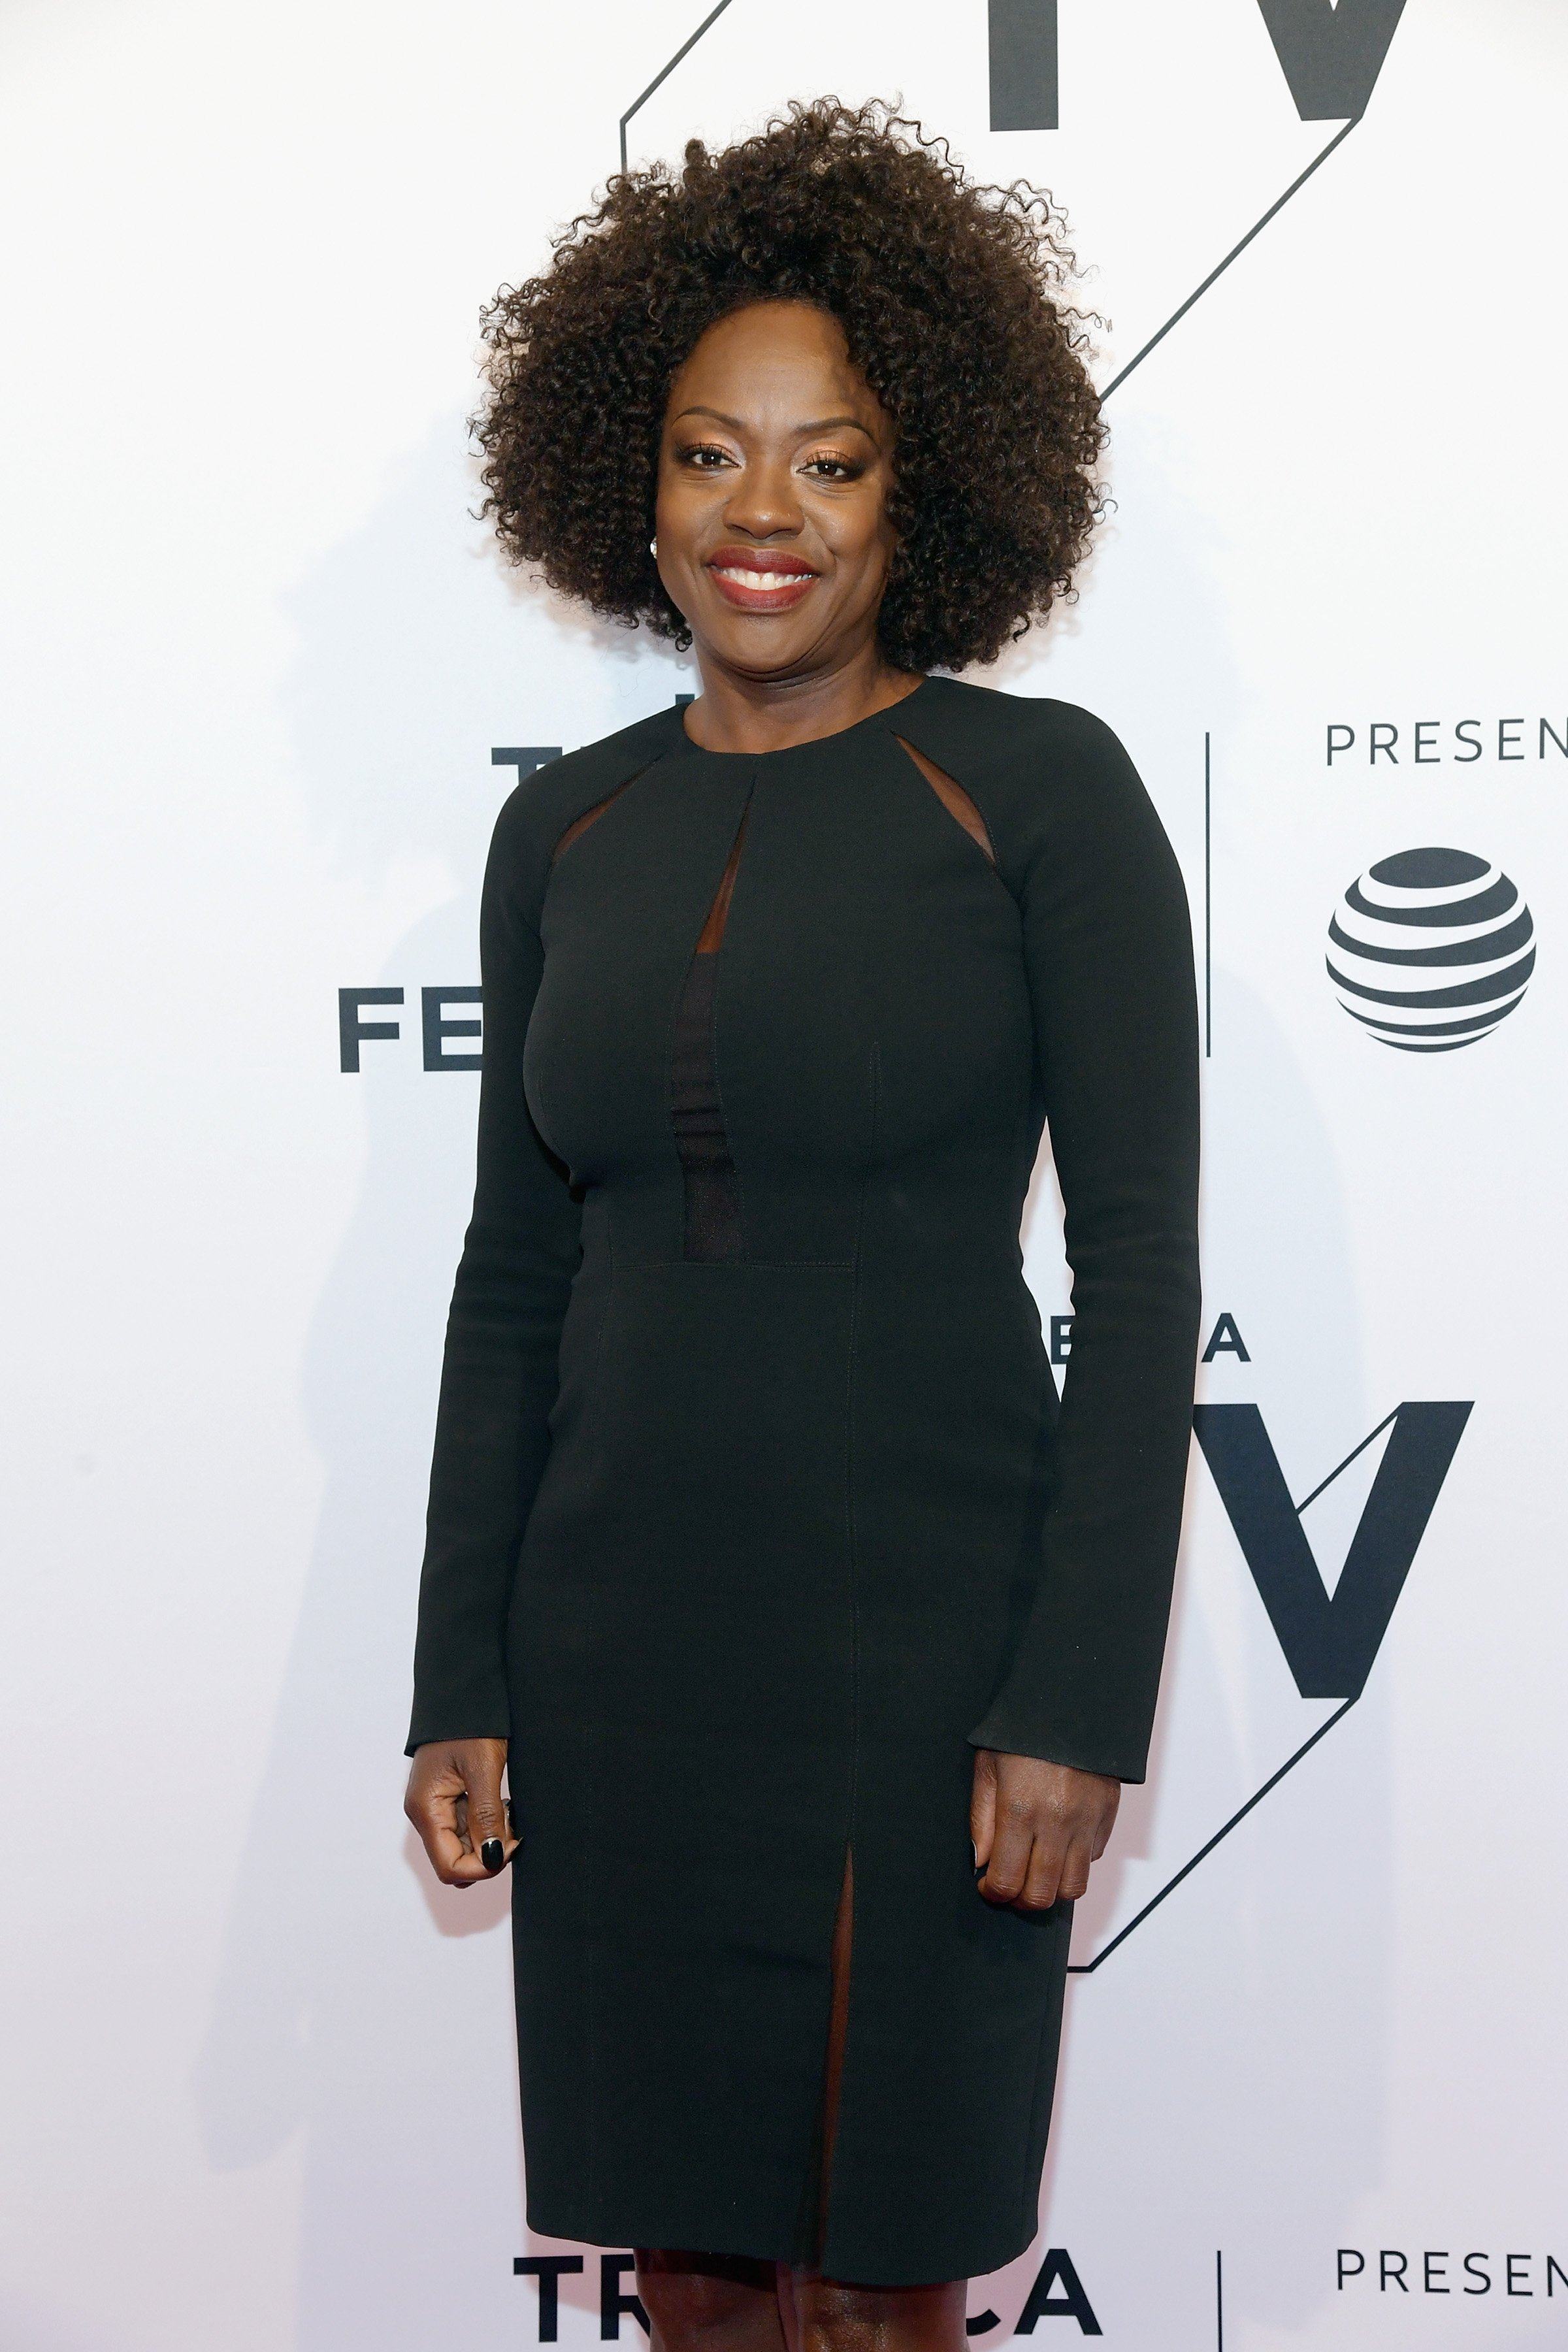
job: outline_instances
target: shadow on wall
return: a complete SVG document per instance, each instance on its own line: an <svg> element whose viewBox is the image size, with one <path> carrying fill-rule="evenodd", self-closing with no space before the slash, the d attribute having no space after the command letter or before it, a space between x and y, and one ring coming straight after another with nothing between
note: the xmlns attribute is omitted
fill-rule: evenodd
<svg viewBox="0 0 1568 2352"><path fill-rule="evenodd" d="M970 2312L998 2317L975 2342L999 2346L1016 2326L1048 2244L1068 2248L1102 2325L1154 2344L1208 2320L1214 2249L1227 2247L1228 2318L1299 2328L1333 2291L1303 2269L1302 2249L1340 2244L1360 2200L1381 2177L1391 1991L1391 1801L1384 1668L1380 1664L1353 1713L1093 1973L1070 1979L1057 2105L1042 2183L1040 2234L1026 2254L970 2289ZM1210 1393L1258 1403L1295 1494L1304 1494L1388 1408L1363 1392L1352 1244L1333 1139L1288 1040L1258 996L1223 969L1215 979L1218 1053L1205 1069L1205 1333L1224 1306L1266 1347ZM1201 1456L1194 1447L1169 1656L1145 1784L1125 1790L1113 1843L1077 1910L1073 1960L1092 1960L1330 1715L1334 1704L1300 1699ZM1061 1206L1049 1159L1041 1159L1026 1218L1030 1269L1045 1315L1067 1303L1053 1239ZM1165 2261L1173 2247L1192 2255L1191 2280L1173 2276ZM1319 1545L1319 1566L1331 1586L1343 1557Z"/></svg>
<svg viewBox="0 0 1568 2352"><path fill-rule="evenodd" d="M219 2170L263 2162L298 2131L306 2133L297 2341L302 2352L327 2352L370 2336L388 2348L429 2342L437 2315L437 2246L409 2245L419 2226L418 2171L446 2156L477 2160L508 2196L520 2228L504 1932L504 1889L444 1892L415 1859L399 1809L413 1604L441 1324L468 1182L473 1079L458 1074L423 1081L454 1095L435 1105L413 1085L380 1087L369 1069L361 1080L369 1139L362 1196L315 1317L306 1371L309 1423L327 1470L315 1541L268 1758L248 1829L212 2023L195 2078L205 2145ZM385 967L387 979L471 970L471 908L456 903L415 927ZM446 1943L484 1949L485 1966L438 1966ZM434 1139L418 1127L432 1113L445 1131ZM476 2148L476 2109L489 2128Z"/></svg>
<svg viewBox="0 0 1568 2352"><path fill-rule="evenodd" d="M431 432L362 530L329 556L290 601L300 649L284 694L310 813L340 870L378 885L399 860L446 854L467 882L481 860L494 813L516 775L488 767L490 744L536 740L525 730L563 706L605 711L583 735L557 737L569 749L687 690L686 668L645 632L618 628L556 598L501 559L488 526L472 519L483 494L460 418L448 417Z"/></svg>
<svg viewBox="0 0 1568 2352"><path fill-rule="evenodd" d="M1121 2214L1158 2214L1161 2244L1230 2250L1227 2318L1300 2327L1333 2291L1302 2252L1340 2243L1359 2201L1382 2175L1391 2000L1393 1835L1385 1657L1354 1710L1094 1972L1073 1979L1061 2098L1070 2130L1062 2184L1114 2182ZM1396 1401L1364 1395L1352 1255L1334 1141L1288 1040L1260 999L1224 970L1215 974L1216 1056L1207 1066L1205 1209L1206 1330L1223 1306L1250 1329L1255 1360L1209 1377L1208 1394L1258 1403L1294 1494L1305 1494ZM1206 1468L1194 1446L1173 1642L1147 1784L1126 1792L1112 1853L1079 1911L1074 1959L1091 1959L1335 1708L1300 1697ZM1171 2315L1172 2281L1150 2276L1118 2316L1157 2334ZM1331 1588L1343 1559L1319 1541L1318 1564Z"/></svg>
<svg viewBox="0 0 1568 2352"><path fill-rule="evenodd" d="M489 766L489 743L537 740L540 707L561 708L563 675L611 672L611 694L668 700L680 675L626 634L555 612L500 565L464 511L475 502L458 434L434 434L377 512L305 583L291 607L301 643L285 693L312 821L339 870L374 895L401 865L451 871L454 894L408 929L380 969L342 972L343 984L403 984L401 1043L366 1048L354 1087L365 1125L362 1193L316 1310L304 1368L305 1415L326 1471L319 1522L268 1760L248 1826L215 2006L194 2086L208 2160L220 2171L260 2164L302 2132L304 2176L296 2344L306 2352L374 2342L384 2352L422 2352L498 2298L516 2327L523 2317L509 2263L523 2242L506 1911L510 1879L462 1895L437 1887L400 1814L415 1595L444 1318L471 1192L476 1076L420 1069L418 987L477 979L477 891L492 817L515 777Z"/></svg>
<svg viewBox="0 0 1568 2352"><path fill-rule="evenodd" d="M1203 2264L1243 2226L1249 2257L1231 2293L1234 2318L1300 2326L1319 2301L1302 2276L1301 2248L1338 2240L1362 2193L1381 2176L1389 1978L1391 1818L1384 1662L1352 1715L1095 1972L1070 1980L1057 2116L1042 2196L1043 2238L1014 2272L986 2284L984 2300L1012 2326L1045 2244L1096 2241L1120 2251L1116 2319L1154 2343L1171 2328L1174 2286L1152 2250L1190 2247ZM1335 1142L1289 1041L1261 1000L1223 966L1214 975L1214 1057L1205 1062L1205 1333L1222 1309L1237 1314L1254 1350L1250 1366L1207 1374L1210 1395L1258 1403L1296 1495L1303 1495L1398 1401L1363 1393L1356 1281ZM1226 554L1214 512L1195 502L1202 459L1169 421L1134 409L1112 415L1108 471L1116 504L1082 577L1082 596L986 675L1002 687L1081 701L1114 725L1143 772L1186 871L1201 954L1205 730L1227 733L1241 694L1220 578ZM1194 1449L1171 1650L1146 1785L1126 1790L1113 1845L1078 1912L1074 1960L1092 1959L1332 1710L1300 1698L1204 1463ZM1045 1168L1032 1193L1028 1269L1046 1315L1068 1303L1050 1226L1060 1207ZM1318 1555L1331 1583L1342 1558Z"/></svg>

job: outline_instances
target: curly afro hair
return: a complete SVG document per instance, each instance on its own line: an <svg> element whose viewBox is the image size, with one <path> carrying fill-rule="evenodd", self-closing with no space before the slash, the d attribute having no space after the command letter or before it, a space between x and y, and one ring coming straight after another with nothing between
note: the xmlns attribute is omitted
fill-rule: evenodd
<svg viewBox="0 0 1568 2352"><path fill-rule="evenodd" d="M483 315L488 398L473 426L484 456L485 507L510 559L538 565L550 585L608 616L688 646L690 632L664 591L649 551L661 430L673 378L708 326L759 299L805 299L839 320L853 361L894 421L896 488L889 514L900 541L878 625L882 651L896 667L921 671L989 662L1066 591L1103 502L1092 474L1105 437L1085 360L1087 318L1061 299L1075 268L1052 198L1023 183L1005 189L973 185L942 142L878 101L853 111L831 98L792 107L760 133L716 153L690 141L679 176L666 164L613 177L602 205L562 233L546 274L500 292Z"/></svg>

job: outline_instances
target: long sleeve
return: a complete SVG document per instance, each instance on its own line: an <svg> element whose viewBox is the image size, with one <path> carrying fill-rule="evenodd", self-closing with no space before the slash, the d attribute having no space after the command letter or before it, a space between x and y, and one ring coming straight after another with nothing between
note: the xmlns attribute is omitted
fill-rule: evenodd
<svg viewBox="0 0 1568 2352"><path fill-rule="evenodd" d="M1100 721L1068 705L1044 704L998 803L1004 868L1020 905L1045 1111L1064 1204L1074 1314L1037 1597L1000 1690L972 1738L977 1746L1044 1758L1131 1780L1143 1778L1167 1628L1188 1454L1200 1301L1196 1239L1198 1139L1196 1003L1189 918L1181 874L1162 826L1121 745Z"/></svg>
<svg viewBox="0 0 1568 2352"><path fill-rule="evenodd" d="M580 1214L561 1166L547 1152L531 1122L523 1093L523 1046L543 960L524 884L529 865L525 790L508 802L498 823L484 885L480 927L485 1024L475 1197L447 1328L419 1602L413 1716L407 1751L432 1739L510 1734L504 1650L507 1615L518 1549L549 1450L548 1417L556 1395L559 1339L580 1252Z"/></svg>

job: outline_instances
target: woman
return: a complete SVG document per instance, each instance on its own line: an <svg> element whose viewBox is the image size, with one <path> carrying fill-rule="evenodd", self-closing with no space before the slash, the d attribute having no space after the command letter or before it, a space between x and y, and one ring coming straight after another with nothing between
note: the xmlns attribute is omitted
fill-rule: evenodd
<svg viewBox="0 0 1568 2352"><path fill-rule="evenodd" d="M1195 1016L1188 919L1176 863L1124 752L1088 713L928 676L990 659L1068 584L1095 516L1100 426L1047 200L974 187L909 124L823 101L720 155L689 145L683 173L623 176L536 279L490 310L486 479L503 542L567 594L696 648L701 695L548 766L510 799L498 823L481 913L487 1030L476 1198L448 1330L422 1593L408 1810L444 1882L467 1886L511 1861L530 2221L543 2233L637 2247L638 2284L662 2346L758 2352L878 2330L888 2344L961 2352L966 2279L1016 2257L1034 2234L1073 1902L1146 1758L1178 1535L1195 1354ZM1020 1258L1020 1217L1046 1119L1065 1202L1076 1320L1061 1413Z"/></svg>

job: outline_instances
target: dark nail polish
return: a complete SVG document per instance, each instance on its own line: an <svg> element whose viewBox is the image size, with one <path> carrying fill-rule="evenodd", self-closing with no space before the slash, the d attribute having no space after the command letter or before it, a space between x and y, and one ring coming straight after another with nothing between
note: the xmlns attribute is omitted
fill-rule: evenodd
<svg viewBox="0 0 1568 2352"><path fill-rule="evenodd" d="M497 1837L483 1841L480 1849L480 1859L485 1869L492 1874L500 1871L503 1865L504 1853L503 1842Z"/></svg>

